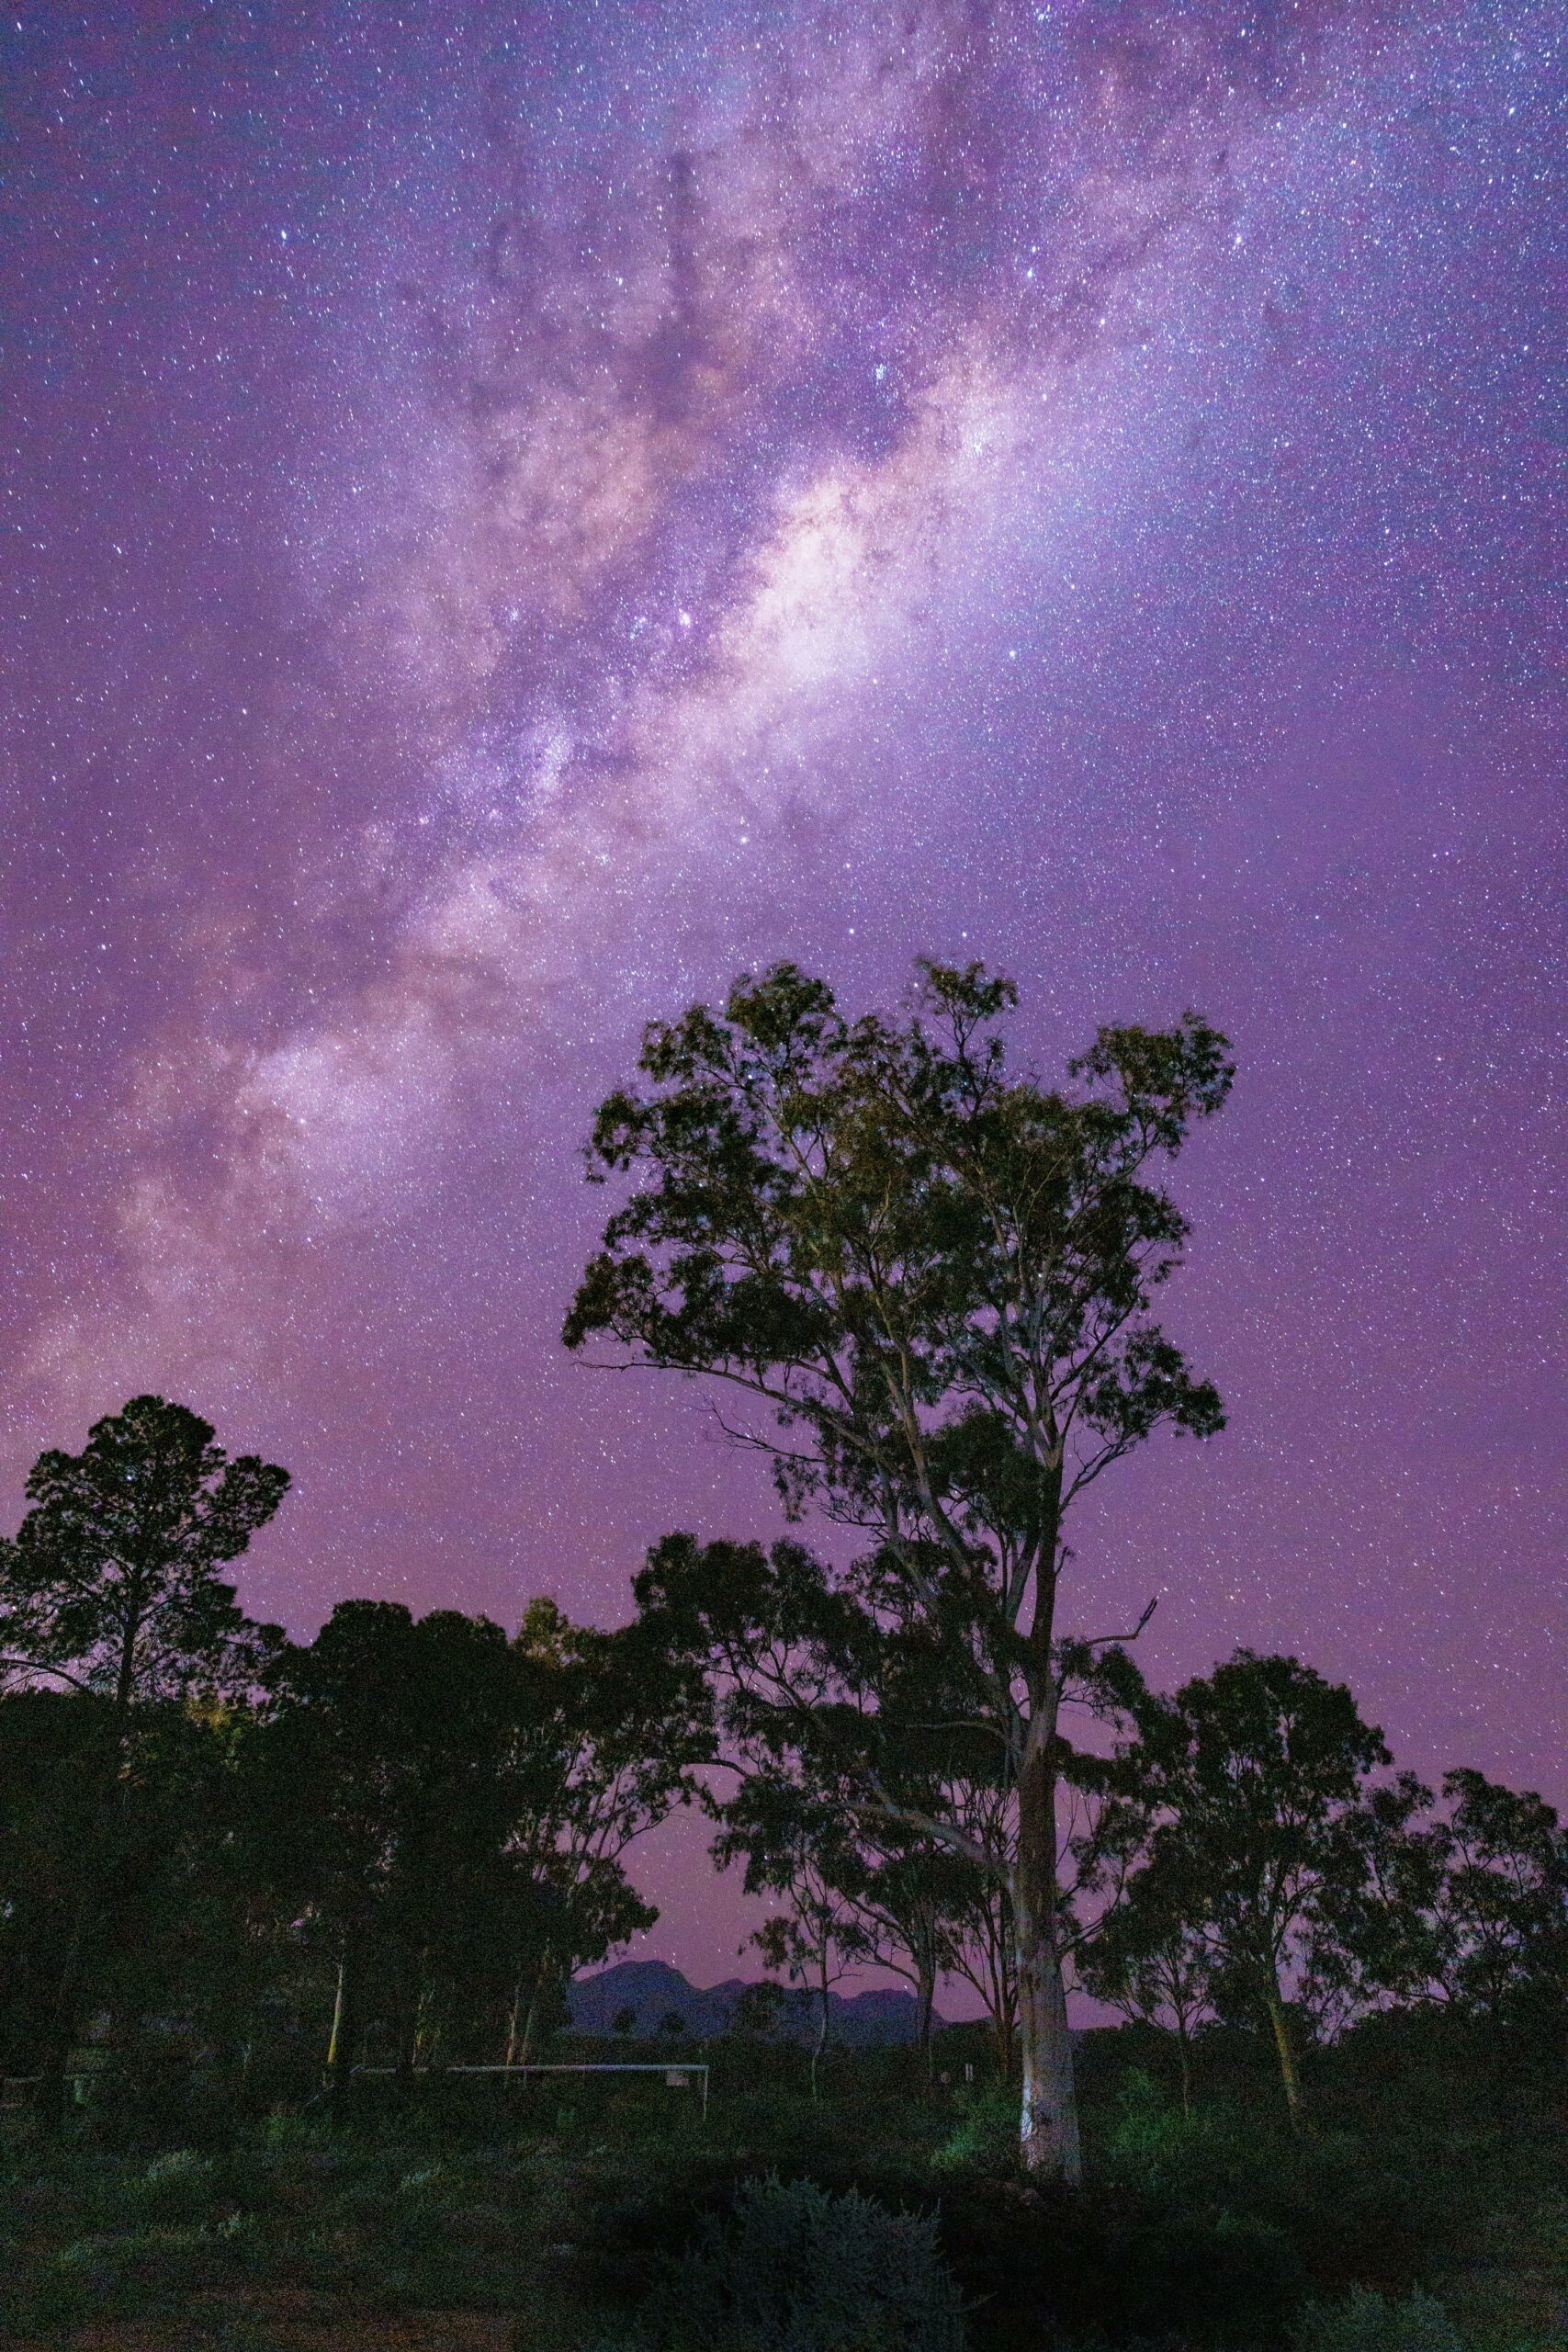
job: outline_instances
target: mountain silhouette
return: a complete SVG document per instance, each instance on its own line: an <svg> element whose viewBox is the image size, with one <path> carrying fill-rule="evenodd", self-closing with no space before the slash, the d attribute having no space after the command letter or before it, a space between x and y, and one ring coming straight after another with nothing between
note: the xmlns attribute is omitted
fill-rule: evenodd
<svg viewBox="0 0 1568 2352"><path fill-rule="evenodd" d="M759 1988L737 1977L705 1989L694 1986L679 1968L652 1960L623 1962L575 1981L567 1991L572 2029L583 2034L612 2035L616 2018L631 2013L630 2039L656 2039L669 2032L667 2019L679 2017L683 2038L695 2041L711 2040L731 2030L741 1996ZM829 1993L829 2041L843 2048L901 2046L916 2040L918 2020L916 1996L904 1988L873 1988L848 1997ZM814 2041L818 2025L818 1996L803 1988L769 1984L777 1996L778 2038ZM933 2028L945 2021L933 2016Z"/></svg>

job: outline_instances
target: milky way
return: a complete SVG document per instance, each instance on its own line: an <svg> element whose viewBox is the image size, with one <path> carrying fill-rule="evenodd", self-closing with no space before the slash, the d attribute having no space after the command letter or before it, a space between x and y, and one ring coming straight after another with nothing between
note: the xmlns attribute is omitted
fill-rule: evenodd
<svg viewBox="0 0 1568 2352"><path fill-rule="evenodd" d="M245 1571L245 1599L303 1631L349 1590L517 1614L536 1589L607 1623L647 1543L671 1526L767 1532L772 1497L716 1440L699 1396L565 1361L555 1336L602 1204L577 1154L594 1102L629 1066L640 1023L783 954L828 972L855 1004L894 997L915 954L984 955L1021 981L1020 1050L1052 1069L1101 1021L1203 1010L1235 1038L1242 1081L1181 1180L1196 1233L1175 1317L1232 1412L1214 1445L1156 1450L1096 1502L1071 1569L1080 1616L1161 1598L1145 1663L1163 1681L1247 1639L1348 1675L1408 1761L1476 1763L1565 1795L1561 1295L1562 260L1561 17L1545 6L311 6L19 8L4 28L6 1003L4 1472L15 1502L30 1456L144 1386L177 1395L295 1470L297 1491ZM650 1858L660 1949L702 1973L726 1964L735 1914L705 1899L694 1829Z"/></svg>

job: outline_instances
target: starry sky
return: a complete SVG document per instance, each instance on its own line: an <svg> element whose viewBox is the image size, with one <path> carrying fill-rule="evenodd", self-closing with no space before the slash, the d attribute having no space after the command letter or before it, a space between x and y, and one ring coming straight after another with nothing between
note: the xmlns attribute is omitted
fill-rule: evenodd
<svg viewBox="0 0 1568 2352"><path fill-rule="evenodd" d="M4 793L0 1521L13 1523L28 1462L146 1387L178 1396L295 1473L295 1493L243 1568L243 1598L303 1634L348 1592L517 1616L532 1592L615 1623L646 1544L671 1527L771 1535L777 1507L684 1385L595 1373L559 1349L558 1324L604 1207L579 1159L592 1105L631 1066L640 1024L785 954L829 975L853 1007L895 999L917 954L987 957L1020 981L1017 1052L1050 1073L1105 1020L1167 1020L1193 1003L1234 1036L1242 1076L1179 1175L1195 1234L1169 1319L1231 1410L1212 1444L1157 1444L1099 1489L1075 1529L1068 1619L1094 1632L1160 1596L1142 1660L1164 1684L1248 1640L1348 1677L1406 1762L1474 1764L1566 1800L1562 1292L1563 18L1539 0L231 0L17 6L0 18L0 792ZM637 1873L666 1913L647 1947L705 1980L733 1970L738 1912L685 1822L653 1841Z"/></svg>

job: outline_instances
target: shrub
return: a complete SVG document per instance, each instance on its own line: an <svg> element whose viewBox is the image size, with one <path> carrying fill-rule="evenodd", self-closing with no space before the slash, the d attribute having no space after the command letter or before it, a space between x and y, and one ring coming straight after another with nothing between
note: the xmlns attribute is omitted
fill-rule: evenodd
<svg viewBox="0 0 1568 2352"><path fill-rule="evenodd" d="M94 2317L122 2311L136 2299L147 2268L151 2238L147 2232L113 2235L98 2234L73 2240L60 2247L43 2263L17 2303L15 2323L24 2335L56 2344Z"/></svg>
<svg viewBox="0 0 1568 2352"><path fill-rule="evenodd" d="M1292 2352L1462 2352L1461 2338L1438 2302L1416 2290L1404 2301L1392 2301L1371 2290L1357 2289L1345 2301L1331 2306L1309 2305L1290 2338Z"/></svg>
<svg viewBox="0 0 1568 2352"><path fill-rule="evenodd" d="M191 2149L178 2149L156 2157L146 2167L140 2179L130 2185L132 2200L142 2217L173 2222L194 2219L206 2212L212 2200L215 2188L215 2167L210 2160Z"/></svg>
<svg viewBox="0 0 1568 2352"><path fill-rule="evenodd" d="M986 2082L961 2086L953 2101L959 2120L953 2131L933 2154L931 2161L942 2171L1007 2162L1017 2156L1020 2107L1016 2091L1007 2083Z"/></svg>
<svg viewBox="0 0 1568 2352"><path fill-rule="evenodd" d="M323 2118L278 2109L265 2119L263 2133L265 2143L270 2150L285 2153L299 2150L321 2150L329 2143L328 2127Z"/></svg>
<svg viewBox="0 0 1568 2352"><path fill-rule="evenodd" d="M1108 2154L1113 2165L1149 2185L1159 2185L1179 2176L1188 2168L1194 2143L1204 2131L1167 2098L1151 2075L1140 2066L1126 2070L1116 2093L1116 2120L1109 2138Z"/></svg>
<svg viewBox="0 0 1568 2352"><path fill-rule="evenodd" d="M231 2274L230 2249L237 2234L231 2231L188 2224L185 2226L141 2228L79 2238L55 2250L40 2267L39 2278L68 2288L78 2288L101 2307L150 2290L173 2293L226 2283Z"/></svg>
<svg viewBox="0 0 1568 2352"><path fill-rule="evenodd" d="M1286 2238L1272 2225L1247 2213L1193 2211L1168 2197L1098 2186L1075 2191L1031 2181L1016 2174L987 2179L960 2174L944 2198L942 2229L944 2252L962 2287L982 2305L975 2328L987 2345L1030 2352L1064 2335L1069 2342L1175 2337L1185 2346L1267 2346L1277 2352L1307 2290L1302 2261Z"/></svg>
<svg viewBox="0 0 1568 2352"><path fill-rule="evenodd" d="M728 2223L711 2220L691 2252L673 2264L643 2309L642 2342L660 2352L683 2352L694 2344L709 2352L962 2352L964 2337L960 2292L937 2251L935 2219L891 2212L852 2191L837 2198L807 2180L785 2185L772 2177L741 2188Z"/></svg>
<svg viewBox="0 0 1568 2352"><path fill-rule="evenodd" d="M1321 2128L1310 2138L1291 2132L1282 2123L1218 2105L1202 2109L1189 2122L1124 2079L1095 2168L1098 2183L1140 2199L1209 2214L1247 2214L1281 2233L1294 2247L1321 2300L1338 2298L1357 2283L1400 2294L1445 2257L1469 2221L1481 2185L1453 2163L1456 2151L1420 2133L1363 2138Z"/></svg>
<svg viewBox="0 0 1568 2352"><path fill-rule="evenodd" d="M130 2037L116 2050L111 2062L80 2086L87 2140L103 2149L127 2154L182 2146L225 2147L232 2144L241 2125L238 2110L226 2085L194 2064L190 2052L175 2036L151 2033Z"/></svg>

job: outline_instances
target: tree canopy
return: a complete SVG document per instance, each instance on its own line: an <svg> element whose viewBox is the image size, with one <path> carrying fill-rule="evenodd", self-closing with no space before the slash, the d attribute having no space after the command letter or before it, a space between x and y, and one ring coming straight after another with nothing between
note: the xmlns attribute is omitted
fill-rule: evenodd
<svg viewBox="0 0 1568 2352"><path fill-rule="evenodd" d="M217 1571L246 1551L254 1534L276 1514L288 1487L288 1473L252 1454L230 1460L208 1422L186 1408L147 1394L95 1423L82 1453L45 1451L29 1472L26 1491L30 1507L15 1539L0 1540L0 1638L8 1667L110 1695L121 1716L139 1700L179 1694L196 1685L243 1686L260 1672L273 1632L253 1625Z"/></svg>

